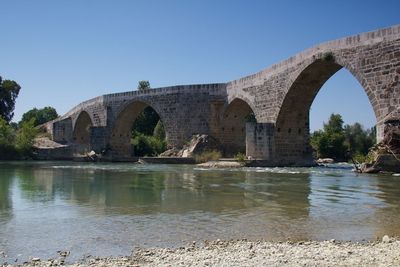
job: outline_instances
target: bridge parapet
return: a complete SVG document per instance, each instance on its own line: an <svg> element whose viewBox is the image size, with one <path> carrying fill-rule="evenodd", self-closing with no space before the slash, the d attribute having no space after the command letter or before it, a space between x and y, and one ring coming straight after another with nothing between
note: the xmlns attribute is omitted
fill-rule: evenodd
<svg viewBox="0 0 400 267"><path fill-rule="evenodd" d="M268 155L268 159L281 165L295 163L305 159L311 159L311 150L309 144L309 110L314 99L323 84L341 68L345 68L360 82L368 97L377 119L378 141L383 137L383 124L385 118L400 106L400 25L347 37L314 46L259 72L227 83L203 84L174 86L109 94L97 97L81 103L53 123L53 132L65 140L72 140L76 122L81 114L86 112L88 116L82 116L84 122L93 128L91 140L102 146L113 144L116 150L128 154L130 143L129 128L139 112L146 106L150 106L159 114L167 133L169 146L179 146L186 142L192 134L210 134L231 148L243 148L245 132L256 134L264 141L265 153L255 146L247 151L257 151L257 155ZM245 127L245 122L252 111L257 121L253 129ZM82 132L79 136L84 140L88 137ZM249 138L248 142L257 139ZM86 129L81 125L80 129Z"/></svg>

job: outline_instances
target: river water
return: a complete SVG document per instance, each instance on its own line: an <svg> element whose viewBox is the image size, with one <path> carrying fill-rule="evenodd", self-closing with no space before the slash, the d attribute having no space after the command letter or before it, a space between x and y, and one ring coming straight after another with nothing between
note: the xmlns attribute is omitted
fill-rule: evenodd
<svg viewBox="0 0 400 267"><path fill-rule="evenodd" d="M143 165L128 163L22 162L0 162L0 252L0 262L22 262L31 256L43 258L56 257L58 249L71 251L70 260L77 260L87 255L104 256L129 255L134 247L178 247L196 241L221 239L284 240L321 240L330 239L360 241L372 240L383 235L400 235L400 176L396 174L374 175L352 173L350 165L332 165L328 167L302 168L265 168L205 169L190 165Z"/></svg>

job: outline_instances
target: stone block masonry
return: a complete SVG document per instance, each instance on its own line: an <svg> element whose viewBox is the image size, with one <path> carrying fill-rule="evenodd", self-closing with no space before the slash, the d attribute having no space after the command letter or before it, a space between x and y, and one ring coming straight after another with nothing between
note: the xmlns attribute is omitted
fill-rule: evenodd
<svg viewBox="0 0 400 267"><path fill-rule="evenodd" d="M164 125L169 147L180 147L195 134L208 134L220 141L226 155L231 156L238 152L246 151L247 155L284 165L307 165L304 159L311 160L311 149L309 143L309 109L316 95L325 82L339 70L344 67L359 81L366 93L376 116L378 141L383 138L385 118L395 116L399 121L400 99L400 24L391 27L340 39L318 45L299 53L288 59L252 75L226 83L175 86L105 95L83 102L63 116L47 125L55 141L77 144L86 141L91 149L100 150L108 149L115 157L132 157L130 142L130 129L138 114L147 106L151 106L159 115ZM258 122L249 129L245 124L252 113Z"/></svg>

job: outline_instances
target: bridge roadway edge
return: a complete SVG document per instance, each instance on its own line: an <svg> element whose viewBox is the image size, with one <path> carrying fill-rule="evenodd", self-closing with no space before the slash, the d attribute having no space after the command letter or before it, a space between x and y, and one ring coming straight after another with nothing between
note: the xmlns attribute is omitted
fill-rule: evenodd
<svg viewBox="0 0 400 267"><path fill-rule="evenodd" d="M384 138L385 118L392 117L400 121L400 24L390 27L343 38L316 45L259 72L225 83L168 86L140 91L132 91L102 95L80 103L61 117L45 125L55 142L74 144L74 130L81 112L87 112L92 122L91 143L84 149L91 148L98 151L106 148L115 132L113 128L121 113L130 103L142 102L153 107L166 122L170 146L178 147L185 143L192 134L208 134L221 137L225 135L219 127L223 122L226 110L235 99L243 100L253 111L259 124L258 131L245 128L247 133L252 132L251 138L246 138L246 142L253 142L253 147L265 147L264 151L247 150L247 155L262 160L272 162L277 165L294 165L310 155L310 149L307 143L309 134L308 115L302 114L305 118L295 119L302 122L304 126L299 126L292 115L284 114L286 103L296 106L295 100L288 99L292 95L297 96L296 91L301 91L301 77L316 62L327 70L330 64L324 62L329 54L333 57L333 63L350 71L362 85L366 92L376 115L379 141ZM326 76L331 73L316 70L317 75ZM116 144L115 148L124 150L123 146ZM326 77L315 76L323 82ZM300 136L294 136L293 131Z"/></svg>

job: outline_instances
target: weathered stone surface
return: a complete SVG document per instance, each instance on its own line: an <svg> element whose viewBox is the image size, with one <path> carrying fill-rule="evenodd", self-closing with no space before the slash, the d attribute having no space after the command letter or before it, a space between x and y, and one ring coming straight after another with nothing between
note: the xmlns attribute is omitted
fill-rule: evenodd
<svg viewBox="0 0 400 267"><path fill-rule="evenodd" d="M314 46L260 72L227 83L177 86L104 95L81 103L62 117L45 125L56 142L77 144L76 148L92 149L98 152L104 150L114 157L132 157L130 141L130 127L140 112L147 106L151 106L159 115L165 127L167 141L170 148L181 148L194 134L206 134L212 136L221 143L226 157L246 150L246 122L249 115L253 112L258 122L254 129L262 129L261 124L270 124L274 131L269 130L259 137L264 140L260 149L257 144L248 142L248 156L262 157L266 161L277 162L281 165L307 163L311 157L311 148L309 144L309 109L315 97L323 84L341 68L346 68L357 79L364 89L373 108L377 122L377 137L380 142L384 136L384 122L388 115L400 121L400 42L400 25L344 38Z"/></svg>
<svg viewBox="0 0 400 267"><path fill-rule="evenodd" d="M216 139L211 136L203 134L202 135L198 135L194 135L188 143L184 145L182 149L173 148L162 153L161 153L160 157L182 157L186 158L195 156L200 154L206 151L221 151L221 145Z"/></svg>
<svg viewBox="0 0 400 267"><path fill-rule="evenodd" d="M373 168L378 170L381 171L400 173L400 154L380 154L382 155L378 155L378 156L373 164Z"/></svg>
<svg viewBox="0 0 400 267"><path fill-rule="evenodd" d="M194 135L191 140L187 145L185 145L183 150L182 157L192 157L197 154L200 154L206 151L210 151L214 150L219 151L221 150L221 146L219 142L214 138L208 135L202 134L204 135Z"/></svg>

